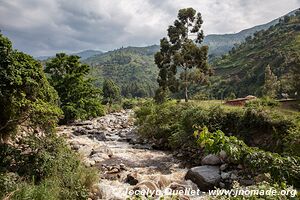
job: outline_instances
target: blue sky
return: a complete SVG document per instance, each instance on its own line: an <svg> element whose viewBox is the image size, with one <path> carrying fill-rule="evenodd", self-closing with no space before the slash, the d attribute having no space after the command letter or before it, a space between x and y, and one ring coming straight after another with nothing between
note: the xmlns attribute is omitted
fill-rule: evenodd
<svg viewBox="0 0 300 200"><path fill-rule="evenodd" d="M243 29L268 22L300 7L300 0L184 0L0 0L0 30L13 41L15 48L35 56L50 55L60 51L71 52L76 52L87 49L110 50L118 48L122 46L145 46L159 43L159 39L165 36L167 27L174 21L180 8L191 7L202 13L204 21L203 27L205 34L218 33L232 33L237 32Z"/></svg>

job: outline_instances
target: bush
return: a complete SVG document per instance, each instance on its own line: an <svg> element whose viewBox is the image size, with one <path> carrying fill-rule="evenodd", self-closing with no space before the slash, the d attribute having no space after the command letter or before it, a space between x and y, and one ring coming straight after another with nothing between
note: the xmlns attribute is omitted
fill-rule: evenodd
<svg viewBox="0 0 300 200"><path fill-rule="evenodd" d="M68 148L63 139L53 135L46 137L40 137L32 136L24 138L19 144L25 149L21 151L10 145L3 145L0 151L0 156L6 159L1 162L1 169L0 173L6 174L5 178L0 179L0 184L1 192L4 187L2 195L13 192L13 199L49 199L75 199L86 199L88 195L89 190L98 179L96 170L86 167L79 161L78 157L73 151Z"/></svg>
<svg viewBox="0 0 300 200"><path fill-rule="evenodd" d="M122 103L122 107L125 109L132 109L136 106L137 106L139 102L138 101L137 99L123 99Z"/></svg>
<svg viewBox="0 0 300 200"><path fill-rule="evenodd" d="M279 106L279 102L275 101L275 100L268 97L265 97L263 98L251 100L247 102L246 102L245 106L251 108L253 108L268 107L273 108Z"/></svg>
<svg viewBox="0 0 300 200"><path fill-rule="evenodd" d="M217 154L222 150L224 150L232 161L243 164L248 167L252 170L256 172L263 172L270 173L272 177L277 181L285 180L297 187L300 187L300 157L285 156L281 156L276 153L267 152L259 149L255 147L249 147L242 141L233 136L228 137L221 131L217 131L212 133L208 131L209 130L205 127L199 131L195 131L194 135L197 139L197 143L207 151L207 152Z"/></svg>
<svg viewBox="0 0 300 200"><path fill-rule="evenodd" d="M288 138L293 141L295 149L298 141L288 137L293 129L299 129L299 126L293 116L286 116L281 113L274 110L263 108L253 109L255 108L229 108L222 106L217 106L213 105L207 106L196 103L177 103L174 101L169 101L158 105L150 101L141 107L136 112L137 124L139 129L139 133L145 137L149 138L162 139L168 143L164 146L172 147L176 149L186 143L192 143L193 139L192 134L195 130L195 126L202 127L207 126L209 130L214 131L221 130L229 135L234 135L240 138L244 139L245 143L249 145L254 145L264 149L280 153L284 152L288 152L291 147L288 142L284 143L280 141L288 141ZM294 138L297 138L296 135L300 135L298 132L294 132ZM300 155L294 150L292 150L293 155Z"/></svg>

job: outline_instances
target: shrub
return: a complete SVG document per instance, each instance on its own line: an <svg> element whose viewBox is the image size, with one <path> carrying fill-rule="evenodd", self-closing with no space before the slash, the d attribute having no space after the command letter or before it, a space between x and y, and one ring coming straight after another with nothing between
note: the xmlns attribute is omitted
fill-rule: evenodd
<svg viewBox="0 0 300 200"><path fill-rule="evenodd" d="M20 145L25 149L21 151L12 146L8 145L0 149L0 156L7 158L1 162L1 169L0 173L13 173L21 178L18 180L12 176L6 176L5 181L0 180L0 188L5 188L3 195L13 191L13 198L18 199L48 199L48 197L51 199L86 199L88 195L88 191L97 180L97 173L94 169L85 167L80 161L75 153L67 147L63 139L53 135L46 137L29 136L20 141Z"/></svg>
<svg viewBox="0 0 300 200"><path fill-rule="evenodd" d="M263 172L270 173L272 177L277 181L285 180L297 187L300 187L300 157L285 156L281 156L276 153L267 152L259 149L255 147L249 147L242 141L233 136L228 137L221 131L217 131L212 133L208 131L207 127L205 127L200 131L195 131L194 134L197 139L197 143L207 151L207 152L217 154L223 149L227 154L233 161L238 163L242 163L251 169L256 172Z"/></svg>
<svg viewBox="0 0 300 200"><path fill-rule="evenodd" d="M275 101L274 99L267 97L263 97L263 98L251 100L247 102L246 102L245 106L251 108L253 108L268 107L273 108L279 106L279 102Z"/></svg>
<svg viewBox="0 0 300 200"><path fill-rule="evenodd" d="M152 102L148 102L136 111L137 124L139 129L139 133L145 137L150 138L162 139L169 143L164 146L176 148L187 142L192 143L193 139L192 134L195 130L194 126L202 127L207 126L209 130L214 131L221 130L229 135L234 135L240 138L244 139L245 143L249 145L255 145L261 148L279 153L288 152L291 147L288 143L278 141L287 141L292 129L299 129L299 126L293 116L286 116L279 112L265 108L228 108L224 106L207 106L196 103L178 103L171 101L158 105ZM295 148L297 144L293 138L289 138L293 143ZM257 140L257 138L262 136L268 139ZM293 155L300 155L294 150L292 150ZM300 135L297 131L294 136L297 139L296 135Z"/></svg>
<svg viewBox="0 0 300 200"><path fill-rule="evenodd" d="M137 99L123 99L122 103L122 107L125 109L132 109L136 107L137 106L138 106L142 103L141 101L143 100Z"/></svg>

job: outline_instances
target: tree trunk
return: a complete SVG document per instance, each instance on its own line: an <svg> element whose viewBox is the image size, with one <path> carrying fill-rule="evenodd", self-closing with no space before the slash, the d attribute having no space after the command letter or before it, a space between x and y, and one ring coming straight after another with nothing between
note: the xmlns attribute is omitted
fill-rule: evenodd
<svg viewBox="0 0 300 200"><path fill-rule="evenodd" d="M188 102L188 90L187 77L187 69L185 69L185 78L184 83L185 81L185 102Z"/></svg>
<svg viewBox="0 0 300 200"><path fill-rule="evenodd" d="M185 102L188 102L188 90L187 85L186 83L185 90Z"/></svg>

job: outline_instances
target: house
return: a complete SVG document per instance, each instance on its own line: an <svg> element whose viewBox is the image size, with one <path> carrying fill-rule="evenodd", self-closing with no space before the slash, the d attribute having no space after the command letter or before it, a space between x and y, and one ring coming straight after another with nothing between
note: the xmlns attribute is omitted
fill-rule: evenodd
<svg viewBox="0 0 300 200"><path fill-rule="evenodd" d="M231 100L228 100L224 103L227 105L238 106L243 106L245 105L247 101L251 100L256 99L256 97L251 95L249 95L243 98L239 98Z"/></svg>

